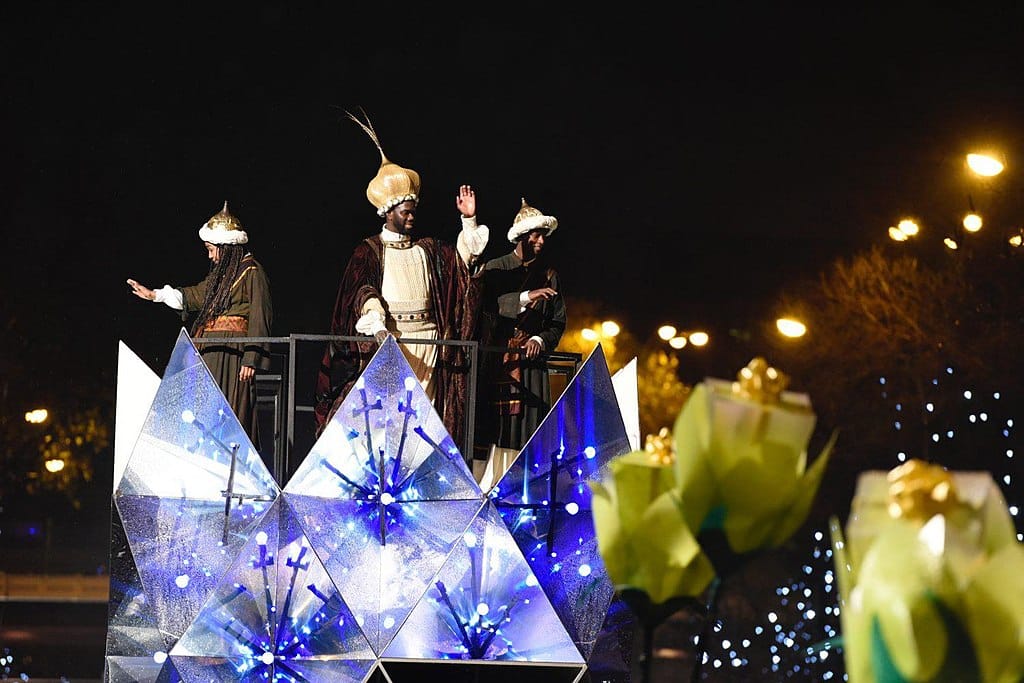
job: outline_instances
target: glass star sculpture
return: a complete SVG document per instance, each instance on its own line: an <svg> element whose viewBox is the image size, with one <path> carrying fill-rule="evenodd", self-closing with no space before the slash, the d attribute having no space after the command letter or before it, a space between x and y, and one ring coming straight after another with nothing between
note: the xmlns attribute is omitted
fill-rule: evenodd
<svg viewBox="0 0 1024 683"><path fill-rule="evenodd" d="M444 663L450 680L478 679L480 666L542 666L551 680L577 681L583 676L613 595L596 548L586 484L611 458L629 447L601 348L588 359L512 467L485 497L393 337L384 342L283 490L279 488L248 439L184 329L156 391L139 395L153 402L117 481L112 503L111 593L104 677L105 681L417 681Z"/></svg>

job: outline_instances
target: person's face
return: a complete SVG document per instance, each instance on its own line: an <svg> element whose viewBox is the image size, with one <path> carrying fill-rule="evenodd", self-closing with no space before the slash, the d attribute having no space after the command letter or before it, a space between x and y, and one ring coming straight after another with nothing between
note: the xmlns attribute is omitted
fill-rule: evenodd
<svg viewBox="0 0 1024 683"><path fill-rule="evenodd" d="M410 234L414 227L417 204L413 200L408 200L397 205L387 212L385 228L391 231L404 235Z"/></svg>
<svg viewBox="0 0 1024 683"><path fill-rule="evenodd" d="M543 250L548 231L544 229L536 229L527 234L521 242L522 258L527 261L536 257Z"/></svg>
<svg viewBox="0 0 1024 683"><path fill-rule="evenodd" d="M218 263L220 259L220 249L218 246L208 242L206 242L205 245L207 252L209 260L214 263Z"/></svg>

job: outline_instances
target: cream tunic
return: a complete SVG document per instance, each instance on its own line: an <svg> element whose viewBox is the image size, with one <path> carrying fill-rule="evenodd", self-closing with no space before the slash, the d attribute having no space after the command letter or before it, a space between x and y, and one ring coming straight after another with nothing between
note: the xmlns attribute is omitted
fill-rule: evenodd
<svg viewBox="0 0 1024 683"><path fill-rule="evenodd" d="M409 238L385 229L380 233L385 245L383 256L381 295L387 303L387 315L379 299L370 299L364 304L361 317L355 326L359 333L372 335L385 328L399 341L404 337L436 341L439 337L430 294L429 268L426 252L419 246L404 248L387 247L387 243L408 242ZM434 369L439 347L433 344L399 343L400 347L429 399L433 401L436 392ZM486 246L490 234L486 225L478 226L474 217L462 218L462 229L456 243L457 250L464 262L470 265L478 258Z"/></svg>

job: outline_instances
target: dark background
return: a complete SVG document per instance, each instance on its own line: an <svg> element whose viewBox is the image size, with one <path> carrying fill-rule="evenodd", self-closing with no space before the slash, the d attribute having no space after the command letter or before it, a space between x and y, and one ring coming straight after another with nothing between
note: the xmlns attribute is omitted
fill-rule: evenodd
<svg viewBox="0 0 1024 683"><path fill-rule="evenodd" d="M480 221L493 227L488 255L500 255L521 197L561 221L550 248L559 261L566 295L594 301L638 336L649 336L661 321L720 332L764 316L777 289L885 237L885 229L908 211L936 224L956 222L972 190L963 171L963 153L990 143L1007 153L1008 176L1022 138L1018 32L1024 10L1009 5L951 9L925 3L899 4L880 10L776 4L718 3L564 11L523 5L397 8L333 3L272 3L114 6L40 2L4 6L2 20L3 236L2 310L11 334L22 335L41 392L67 383L112 382L119 339L161 373L181 323L171 311L128 295L127 276L152 286L196 283L208 267L196 230L227 201L250 235L251 247L270 275L275 301L274 334L326 333L341 270L354 244L381 226L363 191L380 163L376 149L343 112L365 107L391 160L420 172L423 180L419 232L452 238L459 226L453 201L459 184L471 183L478 192ZM976 204L1017 201L1019 193L974 187Z"/></svg>
<svg viewBox="0 0 1024 683"><path fill-rule="evenodd" d="M343 112L365 108L390 159L422 174L419 232L454 239L459 223L453 200L461 183L477 189L480 221L493 228L487 256L500 255L521 198L560 220L550 244L568 297L588 302L642 339L663 322L711 331L713 341L770 317L778 291L815 275L832 261L886 241L886 228L908 213L920 219L925 237L936 241L974 202L997 233L1018 227L1024 211L1016 163L1024 154L1021 46L1024 8L1011 3L890 3L882 9L832 3L708 3L581 5L570 11L553 4L394 5L342 3L32 3L6 3L0 11L0 314L4 404L14 414L63 399L112 405L119 340L161 374L182 324L170 309L131 297L124 280L131 276L150 286L197 283L208 267L197 229L227 201L250 235L251 249L269 273L274 297L274 334L326 333L341 271L353 246L382 225L363 194L380 161L374 146ZM57 525L37 541L26 525L0 558L3 571L103 571L107 560L110 453L96 460L97 483L79 511L64 504L46 511ZM51 646L80 640L77 665L65 649L61 673L94 672L102 642L102 604L92 615L62 613L91 630L89 636L47 635ZM1005 176L982 185L964 173L963 154L986 147L1005 153ZM699 368L722 378L736 372L731 361ZM50 607L26 609L48 625ZM5 621L16 624L24 608L11 607Z"/></svg>

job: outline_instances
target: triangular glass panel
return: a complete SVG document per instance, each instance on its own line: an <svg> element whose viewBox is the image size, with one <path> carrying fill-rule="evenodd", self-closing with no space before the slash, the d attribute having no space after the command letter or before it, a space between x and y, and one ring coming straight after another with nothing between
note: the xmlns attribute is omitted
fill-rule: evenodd
<svg viewBox="0 0 1024 683"><path fill-rule="evenodd" d="M114 446L113 491L117 488L128 460L147 417L160 383L160 377L121 341L118 347L116 405Z"/></svg>
<svg viewBox="0 0 1024 683"><path fill-rule="evenodd" d="M632 451L641 450L640 439L639 408L638 388L637 358L635 357L612 375L613 387L623 420Z"/></svg>
<svg viewBox="0 0 1024 683"><path fill-rule="evenodd" d="M219 667L231 665L240 678L305 680L300 672L322 670L329 680L362 681L377 659L356 621L288 507L279 499L222 579L192 624L170 652L180 670L198 671L202 662L211 664L208 675L214 675Z"/></svg>
<svg viewBox="0 0 1024 683"><path fill-rule="evenodd" d="M588 660L587 679L592 683L629 683L631 675L634 657L640 653L642 643L638 642L636 619L629 607L620 597L616 596L609 606L603 627L597 638L595 645Z"/></svg>
<svg viewBox="0 0 1024 683"><path fill-rule="evenodd" d="M282 496L295 513L376 653L380 653L396 632L429 583L482 504L482 500L453 500L394 502L387 506L359 501L328 500L286 493Z"/></svg>
<svg viewBox="0 0 1024 683"><path fill-rule="evenodd" d="M493 504L489 501L469 526L398 633L383 653L382 658L442 660L488 660L583 664L583 657L570 637Z"/></svg>
<svg viewBox="0 0 1024 683"><path fill-rule="evenodd" d="M392 637L482 503L482 493L394 338L390 338L380 347L284 490L286 501L292 506L374 649L378 654Z"/></svg>
<svg viewBox="0 0 1024 683"><path fill-rule="evenodd" d="M145 601L154 608L161 630L175 639L182 635L224 572L244 545L272 502L249 500L239 505L233 501L226 515L224 502L137 496L122 496L116 500L116 507L124 523L132 554L135 558L145 593Z"/></svg>
<svg viewBox="0 0 1024 683"><path fill-rule="evenodd" d="M232 411L219 387L184 329L176 342L168 368L152 401L152 405L116 490L117 495L142 495L224 501L227 489L234 496L271 499L277 495L279 488Z"/></svg>
<svg viewBox="0 0 1024 683"><path fill-rule="evenodd" d="M575 643L588 659L615 591L606 572L598 550L593 525L589 481L600 481L610 460L631 450L602 347L597 345L510 468L489 494Z"/></svg>
<svg viewBox="0 0 1024 683"><path fill-rule="evenodd" d="M337 681L343 683L360 683L371 678L370 673L380 668L376 659L370 661L339 659L305 659L273 662L269 657L258 666L254 666L252 658L240 656L228 657L196 657L184 655L172 655L171 659L180 673L182 681L200 683L211 681L262 683L269 681L292 683L333 683Z"/></svg>
<svg viewBox="0 0 1024 683"><path fill-rule="evenodd" d="M462 457L393 337L389 337L377 351L285 488L290 493L334 499L373 500L379 498L407 501L480 498L482 494Z"/></svg>
<svg viewBox="0 0 1024 683"><path fill-rule="evenodd" d="M170 362L113 498L149 604L155 612L160 626L167 636L175 639L182 634L256 524L281 491L256 452L184 329L177 340Z"/></svg>
<svg viewBox="0 0 1024 683"><path fill-rule="evenodd" d="M577 683L581 681L586 668L576 664L536 664L529 662L507 661L445 661L381 660L381 666L386 669L393 683L416 683L440 679L447 683L519 683L526 680L532 683ZM593 683L621 683L597 679L593 679Z"/></svg>
<svg viewBox="0 0 1024 683"><path fill-rule="evenodd" d="M177 683L182 680L170 661L163 657L141 657L107 656L104 663L104 683Z"/></svg>
<svg viewBox="0 0 1024 683"><path fill-rule="evenodd" d="M108 620L105 654L109 656L144 657L151 659L154 653L168 651L170 644L160 628L155 610L146 597L142 582L117 509L112 505L111 520L111 539Z"/></svg>

